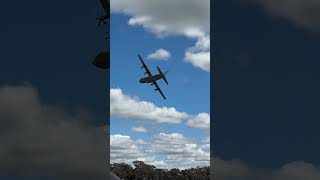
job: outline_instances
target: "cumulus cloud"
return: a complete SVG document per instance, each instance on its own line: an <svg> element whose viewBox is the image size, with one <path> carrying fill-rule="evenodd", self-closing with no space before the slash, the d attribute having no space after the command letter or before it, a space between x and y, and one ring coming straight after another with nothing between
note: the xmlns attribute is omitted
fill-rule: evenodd
<svg viewBox="0 0 320 180"><path fill-rule="evenodd" d="M150 156L148 156L145 152L144 147L148 145L148 143L142 140L134 140L129 136L117 134L115 135L110 135L110 162L113 163L124 163L129 164L131 165L134 161L138 160L143 161L146 163L150 163L152 164L162 162L160 161L156 161L154 157Z"/></svg>
<svg viewBox="0 0 320 180"><path fill-rule="evenodd" d="M142 140L132 140L129 136L117 135L111 135L111 162L125 162L129 164L136 160L141 160L158 168L182 168L180 169L198 166L204 166L209 165L210 159L210 153L206 149L202 149L204 143L197 143L187 138L181 134L177 133L168 134L164 133L160 133L155 135L147 142L143 141L143 146L138 143Z"/></svg>
<svg viewBox="0 0 320 180"><path fill-rule="evenodd" d="M130 129L134 132L146 133L147 132L147 128L146 130L143 126L136 126L138 127L135 126Z"/></svg>
<svg viewBox="0 0 320 180"><path fill-rule="evenodd" d="M320 178L320 168L310 163L302 162L293 162L285 164L279 169L261 169L249 167L244 161L238 160L231 160L227 161L219 158L212 158L211 161L212 177L216 179L226 180L230 179L237 180L257 180L255 179L264 180L314 180Z"/></svg>
<svg viewBox="0 0 320 180"><path fill-rule="evenodd" d="M91 121L80 116L70 114L57 106L42 103L37 89L29 85L22 86L6 86L0 87L0 170L0 175L9 176L13 175L24 176L51 176L60 179L106 179L106 142L103 127L96 127L89 123Z"/></svg>
<svg viewBox="0 0 320 180"><path fill-rule="evenodd" d="M167 164L171 164L175 165L179 167L186 167L205 166L209 165L210 159L210 153L201 148L201 144L199 144L185 137L184 135L177 133L165 134L167 133L160 133L151 139L153 143L147 148L147 152L162 154L166 156L166 160Z"/></svg>
<svg viewBox="0 0 320 180"><path fill-rule="evenodd" d="M128 96L123 93L121 89L110 89L110 110L111 116L120 117L131 119L143 120L147 120L159 123L180 123L188 116L187 113L178 111L173 107L158 107L151 102L141 101L139 99Z"/></svg>
<svg viewBox="0 0 320 180"><path fill-rule="evenodd" d="M125 163L130 164L134 161L143 157L144 157L143 150L138 146L139 142L136 142L129 137L131 136L119 135L121 134L117 134L115 135L110 135L110 159L112 163L120 163L124 162Z"/></svg>
<svg viewBox="0 0 320 180"><path fill-rule="evenodd" d="M208 36L203 36L205 37L200 37L197 41L196 45L186 50L184 60L187 62L191 63L194 67L199 68L205 71L210 72L210 37Z"/></svg>
<svg viewBox="0 0 320 180"><path fill-rule="evenodd" d="M191 118L186 122L187 126L194 128L204 129L209 130L210 128L210 115L207 113L199 113L199 114Z"/></svg>
<svg viewBox="0 0 320 180"><path fill-rule="evenodd" d="M300 27L302 27L312 31L316 31L319 32L320 30L320 23L318 19L320 18L320 1L316 0L246 0L253 3L257 3L261 5L273 16L280 17L286 19L291 22Z"/></svg>
<svg viewBox="0 0 320 180"><path fill-rule="evenodd" d="M207 113L200 113L197 115L191 115L185 112L181 112L177 110L173 107L158 107L151 102L142 101L137 98L132 97L124 94L122 90L118 88L112 88L110 91L110 110L111 116L136 120L146 120L152 122L161 123L178 124L184 122L190 127L194 128L205 129L210 129L210 115Z"/></svg>
<svg viewBox="0 0 320 180"><path fill-rule="evenodd" d="M198 40L195 46L186 50L185 55L185 62L191 63L194 66L209 72L210 60L210 43L209 44L209 48L200 48L196 45L201 43L205 40L210 41L210 0L177 0L173 1L169 0L118 0L114 1L111 1L111 13L120 13L128 15L130 18L128 24L132 26L141 26L148 31L153 33L159 37L164 37L172 35L179 35Z"/></svg>
<svg viewBox="0 0 320 180"><path fill-rule="evenodd" d="M210 32L210 0L201 0L197 1L189 0L174 0L176 1L164 0L160 1L154 0L119 0L115 1L111 1L111 13L123 13L130 16L129 25L140 25L152 32L158 35L164 36L172 34L178 35L193 36L201 36Z"/></svg>
<svg viewBox="0 0 320 180"><path fill-rule="evenodd" d="M155 51L155 52L148 55L147 58L148 59L164 60L168 60L171 56L171 53L168 51L164 49L159 49Z"/></svg>

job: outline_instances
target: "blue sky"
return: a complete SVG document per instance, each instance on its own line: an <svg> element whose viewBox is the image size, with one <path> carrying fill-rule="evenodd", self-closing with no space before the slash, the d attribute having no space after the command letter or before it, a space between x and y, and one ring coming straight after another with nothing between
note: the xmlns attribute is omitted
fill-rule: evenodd
<svg viewBox="0 0 320 180"><path fill-rule="evenodd" d="M135 157L142 158L146 158L157 155L156 159L145 162L161 166L158 162L163 161L170 167L182 167L195 166L191 163L186 165L169 162L166 156L170 155L170 152L159 157L158 156L163 153L158 151L151 153L145 153L156 143L151 141L160 134L164 133L170 137L176 133L183 136L184 140L197 145L197 149L206 144L208 147L208 142L202 143L209 135L209 124L206 129L187 126L185 122L201 113L210 114L210 73L185 61L185 53L187 49L193 47L198 39L184 36L185 35L171 35L160 37L142 26L133 26L128 23L133 16L121 13L112 14L111 23L111 38L110 42L111 52L111 68L110 72L111 84L111 89L121 89L122 94L132 99L136 98L134 105L139 106L139 102L143 101L150 103L159 108L172 107L179 113L185 113L188 117L182 118L181 122L175 124L171 123L155 122L152 117L136 118L129 115L120 115L111 111L111 140L115 134L130 137L131 144L138 140L144 140L147 144L147 149L140 145L137 145L144 157ZM159 93L154 91L152 86L147 84L141 84L137 81L143 76L144 70L140 68L141 64L138 58L139 53L153 74L157 73L156 66L159 66L163 71L170 70L166 76L169 84L168 86L161 80L157 82L168 100L163 100ZM150 59L146 57L159 49L163 49L170 52L171 57L167 60ZM111 143L111 161L116 162L122 161L116 158L112 158L112 151L117 152L118 147ZM142 127L148 132L135 132L130 129L133 127ZM196 165L208 165L209 160L200 162ZM167 148L174 148L172 145ZM210 119L206 119L208 124ZM126 111L125 108L120 111ZM209 157L207 148L207 157ZM111 101L111 109L113 104ZM123 101L120 103L127 103Z"/></svg>

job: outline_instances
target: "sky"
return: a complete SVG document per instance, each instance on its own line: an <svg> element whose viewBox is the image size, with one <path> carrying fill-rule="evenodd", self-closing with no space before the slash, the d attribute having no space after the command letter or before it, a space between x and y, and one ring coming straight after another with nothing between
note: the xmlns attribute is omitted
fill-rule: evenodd
<svg viewBox="0 0 320 180"><path fill-rule="evenodd" d="M214 35L213 60L214 64L213 79L214 125L211 130L211 134L213 146L213 163L216 168L216 179L266 179L270 180L279 179L306 179L310 180L319 179L320 175L319 165L320 161L318 154L320 148L319 143L319 91L320 87L319 82L319 49L320 41L319 20L319 2L310 0L303 1L297 0L292 1L280 0L232 1L214 1L212 15L214 19L212 24Z"/></svg>
<svg viewBox="0 0 320 180"><path fill-rule="evenodd" d="M103 128L107 120L106 116L108 84L106 72L100 71L90 63L98 53L106 48L106 42L104 38L105 27L98 29L96 17L103 14L102 8L99 1L45 1L35 0L18 2L8 1L1 3L0 12L0 19L3 25L1 29L0 38L0 123L1 130L0 137L0 179L40 179L35 177L56 176L60 179L101 179L105 178L106 151L105 136Z"/></svg>
<svg viewBox="0 0 320 180"><path fill-rule="evenodd" d="M186 168L209 165L210 153L210 43L210 0L190 1L152 1L138 0L134 1L120 0L111 2L111 38L110 42L111 58L111 68L110 72L111 88L110 92L111 134L110 139L111 163L119 163L124 162L131 165L134 160L141 160L148 164L152 164L159 168ZM154 92L154 87L148 84L140 84L139 79L143 77L144 70L140 69L141 64L137 54L140 54L153 75L157 73L156 65L164 72L170 70L166 75L169 85L165 84L163 80L157 81L167 100L163 99L158 92ZM167 13L163 13L164 9Z"/></svg>

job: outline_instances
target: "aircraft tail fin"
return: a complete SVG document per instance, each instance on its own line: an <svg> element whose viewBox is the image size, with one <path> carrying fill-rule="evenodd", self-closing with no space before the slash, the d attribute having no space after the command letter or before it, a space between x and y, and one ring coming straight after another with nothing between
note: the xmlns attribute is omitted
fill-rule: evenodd
<svg viewBox="0 0 320 180"><path fill-rule="evenodd" d="M168 72L167 70L165 73L162 73L161 69L157 66L157 67L159 74L163 75L162 76L163 81L164 80L167 85L168 85L168 82L165 76L165 74L169 73Z"/></svg>

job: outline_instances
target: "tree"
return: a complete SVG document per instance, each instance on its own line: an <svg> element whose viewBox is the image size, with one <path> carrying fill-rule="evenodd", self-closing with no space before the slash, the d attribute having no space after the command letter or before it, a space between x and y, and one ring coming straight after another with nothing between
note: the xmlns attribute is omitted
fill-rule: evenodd
<svg viewBox="0 0 320 180"><path fill-rule="evenodd" d="M133 168L131 166L124 163L119 163L121 164L116 163L111 165L111 171L119 177L127 180L132 180L134 179Z"/></svg>
<svg viewBox="0 0 320 180"><path fill-rule="evenodd" d="M181 170L176 168L170 169L172 170L162 169L157 169L155 166L146 164L142 161L134 161L133 163L133 167L124 163L119 163L121 164L116 163L111 165L111 170L113 173L126 180L210 180L210 168L209 166L192 168Z"/></svg>
<svg viewBox="0 0 320 180"><path fill-rule="evenodd" d="M154 166L145 164L143 161L134 161L133 163L135 168L134 171L136 178L144 180L145 179L156 179L157 175L156 177L156 167Z"/></svg>

